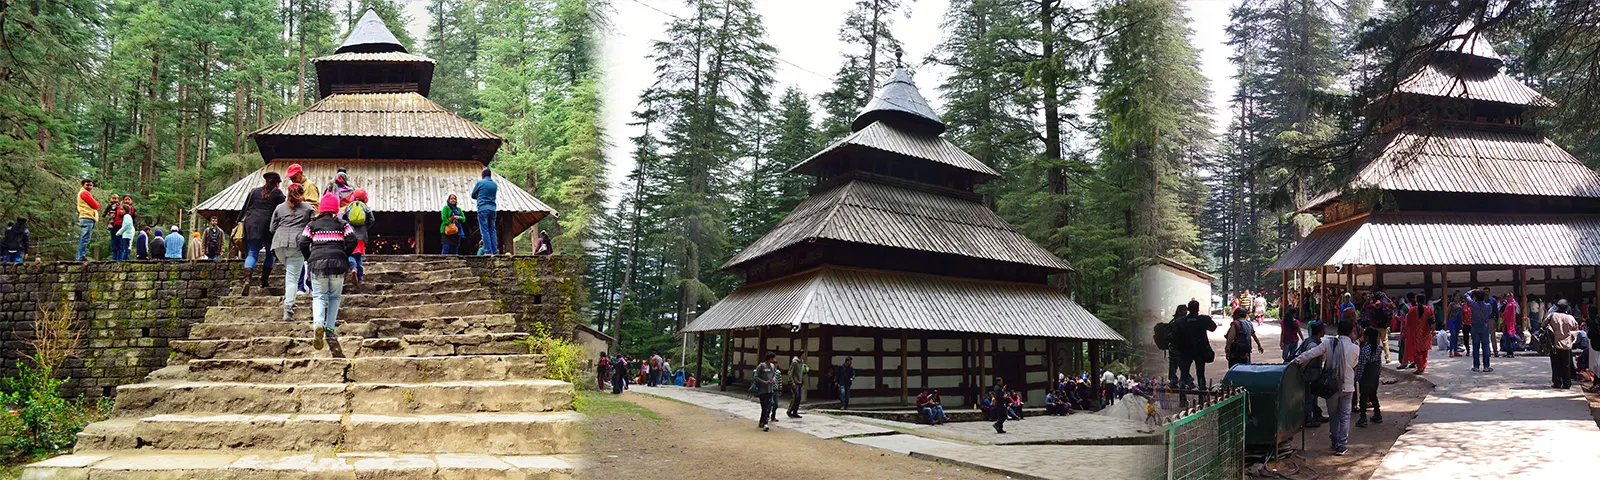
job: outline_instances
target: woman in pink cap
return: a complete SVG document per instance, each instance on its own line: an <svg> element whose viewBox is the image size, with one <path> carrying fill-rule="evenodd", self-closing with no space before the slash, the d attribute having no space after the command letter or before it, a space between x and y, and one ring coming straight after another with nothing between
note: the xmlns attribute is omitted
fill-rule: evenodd
<svg viewBox="0 0 1600 480"><path fill-rule="evenodd" d="M312 276L313 347L320 350L325 346L324 337L333 335L345 277L351 268L348 259L357 244L352 227L338 216L340 200L333 193L323 194L318 204L317 215L303 231L299 238L299 248L307 260L306 265Z"/></svg>

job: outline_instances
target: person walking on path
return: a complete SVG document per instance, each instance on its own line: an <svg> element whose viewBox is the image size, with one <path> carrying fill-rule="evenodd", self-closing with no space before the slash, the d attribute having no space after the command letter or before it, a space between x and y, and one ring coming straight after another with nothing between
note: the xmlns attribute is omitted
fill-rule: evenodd
<svg viewBox="0 0 1600 480"><path fill-rule="evenodd" d="M802 399L807 369L806 361L807 355L806 350L801 350L798 355L792 358L788 369L786 381L790 386L792 396L790 405L787 411L787 416L794 419L802 418L799 412L799 407Z"/></svg>
<svg viewBox="0 0 1600 480"><path fill-rule="evenodd" d="M995 377L993 385L988 393L991 403L990 414L991 418L994 422L993 427L998 434L1005 434L1004 424L1008 417L1009 411L1009 401L1004 380L1000 377Z"/></svg>
<svg viewBox="0 0 1600 480"><path fill-rule="evenodd" d="M1338 375L1339 391L1327 399L1328 407L1332 410L1330 432L1333 454L1340 456L1346 454L1355 386L1355 369L1359 356L1359 347L1353 340L1355 326L1353 322L1341 321L1337 327L1339 335L1296 357L1291 363L1302 365L1314 358L1325 357L1325 375Z"/></svg>
<svg viewBox="0 0 1600 480"><path fill-rule="evenodd" d="M1509 293L1504 296L1503 305L1501 309L1500 350L1504 357L1515 358L1515 351L1519 346L1521 338L1518 334L1518 316L1520 309L1514 295Z"/></svg>
<svg viewBox="0 0 1600 480"><path fill-rule="evenodd" d="M464 223L465 215L458 205L458 197L453 193L448 195L446 204L441 211L441 255L460 255L460 247L465 235L466 227Z"/></svg>
<svg viewBox="0 0 1600 480"><path fill-rule="evenodd" d="M629 370L626 358L619 352L613 359L611 363L611 374L612 394L617 395L622 394L626 384Z"/></svg>
<svg viewBox="0 0 1600 480"><path fill-rule="evenodd" d="M1250 348L1252 340L1259 352L1264 353L1264 348L1257 337L1253 324L1245 318L1250 314L1246 308L1235 309L1232 315L1233 319L1229 329L1225 335L1227 348L1226 355L1229 367L1241 364L1249 364L1251 360Z"/></svg>
<svg viewBox="0 0 1600 480"><path fill-rule="evenodd" d="M185 250L186 240L178 225L173 225L165 240L165 258L171 260L180 260L184 258Z"/></svg>
<svg viewBox="0 0 1600 480"><path fill-rule="evenodd" d="M761 411L758 423L760 428L764 431L769 431L768 419L774 416L776 407L774 398L775 386L779 375L779 371L776 365L776 355L772 352L767 352L763 362L757 366L752 378L757 386Z"/></svg>
<svg viewBox="0 0 1600 480"><path fill-rule="evenodd" d="M856 372L853 366L853 357L846 356L842 366L836 370L836 376L835 380L838 385L841 410L848 410L850 402L850 390L856 376Z"/></svg>
<svg viewBox="0 0 1600 480"><path fill-rule="evenodd" d="M1247 314L1254 311L1254 306L1255 296L1248 289L1239 294L1235 301L1234 309L1237 310L1241 309L1247 312Z"/></svg>
<svg viewBox="0 0 1600 480"><path fill-rule="evenodd" d="M1372 328L1367 328L1363 333L1364 341L1361 345L1355 372L1357 383L1358 408L1360 415L1356 423L1357 427L1366 427L1368 423L1367 409L1370 404L1374 414L1371 420L1375 423L1383 423L1381 408L1378 397L1377 390L1380 384L1381 358L1379 351L1380 345L1379 330Z"/></svg>
<svg viewBox="0 0 1600 480"><path fill-rule="evenodd" d="M300 251L299 236L311 222L316 215L316 208L305 200L303 187L298 184L289 184L287 200L276 207L271 220L270 228L273 233L270 250L285 266L285 276L282 311L282 321L289 322L294 320L295 301L303 279L306 258Z"/></svg>
<svg viewBox="0 0 1600 480"><path fill-rule="evenodd" d="M0 241L0 261L7 263L21 263L28 252L31 234L27 227L27 219L19 216L16 221L8 225L4 233L3 241Z"/></svg>
<svg viewBox="0 0 1600 480"><path fill-rule="evenodd" d="M1429 305L1414 303L1418 300L1415 294L1408 294L1406 298L1408 303L1413 305L1407 312L1401 323L1402 329L1402 345L1401 360L1402 366L1413 365L1416 369L1415 374L1425 374L1432 336L1431 320L1433 312ZM1386 347L1382 333L1379 329L1377 341L1380 347Z"/></svg>
<svg viewBox="0 0 1600 480"><path fill-rule="evenodd" d="M278 187L282 180L276 172L266 172L263 176L264 184L252 190L247 196L241 212L241 222L243 226L244 254L244 284L243 295L249 296L253 271L259 264L261 268L260 284L263 289L267 287L267 278L273 265L273 255L269 252L263 254L261 250L272 238L271 220L275 209L285 201L285 196ZM257 259L264 254L264 259Z"/></svg>
<svg viewBox="0 0 1600 480"><path fill-rule="evenodd" d="M337 216L340 201L332 193L323 195L318 204L317 215L303 230L299 237L299 246L302 255L306 257L308 269L312 275L313 347L319 350L324 347L324 337L334 335L345 275L349 272L348 259L356 244L352 228Z"/></svg>
<svg viewBox="0 0 1600 480"><path fill-rule="evenodd" d="M1192 388L1206 388L1205 364L1214 361L1214 355L1207 332L1216 330L1217 326L1211 316L1199 314L1199 301L1191 300L1188 304L1188 315L1179 330L1182 359L1181 363L1184 367L1182 383ZM1189 371L1192 367L1194 378L1189 378Z"/></svg>
<svg viewBox="0 0 1600 480"><path fill-rule="evenodd" d="M1468 293L1472 300L1468 302L1469 313L1465 323L1469 326L1471 334L1471 349L1469 353L1473 359L1473 372L1493 372L1490 362L1491 349L1489 340L1496 314L1496 308L1486 292L1482 290L1474 290Z"/></svg>
<svg viewBox="0 0 1600 480"><path fill-rule="evenodd" d="M1188 315L1186 305L1180 304L1176 307L1173 317L1164 324L1157 324L1153 331L1154 343L1157 348L1165 351L1168 363L1168 383L1175 385L1179 384L1181 378L1188 378L1187 365L1183 365L1183 359L1175 340L1178 335L1177 330L1179 326ZM1179 375L1180 370L1184 370L1184 375Z"/></svg>
<svg viewBox="0 0 1600 480"><path fill-rule="evenodd" d="M223 246L224 231L218 225L218 218L214 216L209 218L209 224L205 231L203 241L205 258L214 260L221 258Z"/></svg>
<svg viewBox="0 0 1600 480"><path fill-rule="evenodd" d="M1280 322L1281 331L1280 338L1280 347L1282 355L1282 360L1286 362L1292 358L1302 338L1300 327L1300 310L1291 303L1298 299L1290 298L1290 304L1283 305L1280 310L1282 318Z"/></svg>
<svg viewBox="0 0 1600 480"><path fill-rule="evenodd" d="M1449 350L1449 357L1462 357L1461 348L1460 335L1463 325L1464 306L1462 297L1459 292L1455 292L1449 297L1447 321L1447 325L1450 331Z"/></svg>
<svg viewBox="0 0 1600 480"><path fill-rule="evenodd" d="M327 187L324 193L331 193L335 194L339 201L339 207L341 208L350 202L355 189L349 182L349 176L344 168L338 168L334 181Z"/></svg>
<svg viewBox="0 0 1600 480"><path fill-rule="evenodd" d="M368 208L367 199L367 193L364 189L358 188L353 191L348 202L343 203L340 218L352 227L356 241L354 252L349 259L355 286L361 285L364 280L364 256L367 251L368 243L368 225L372 224L374 220L373 212Z"/></svg>
<svg viewBox="0 0 1600 480"><path fill-rule="evenodd" d="M605 391L606 381L609 376L611 363L609 357L605 352L601 352L597 364L596 376L597 386L597 391Z"/></svg>
<svg viewBox="0 0 1600 480"><path fill-rule="evenodd" d="M1576 337L1579 327L1574 317L1569 313L1570 307L1564 299L1557 307L1557 311L1547 319L1545 328L1551 335L1553 348L1551 352L1550 359L1552 370L1552 383L1554 389L1570 389L1572 385L1573 371L1572 349L1576 341Z"/></svg>
<svg viewBox="0 0 1600 480"><path fill-rule="evenodd" d="M481 173L481 179L476 182L469 196L476 202L480 236L484 255L498 255L498 238L496 228L496 200L498 188L497 183L491 178L492 172L487 166Z"/></svg>
<svg viewBox="0 0 1600 480"><path fill-rule="evenodd" d="M92 237L92 232L99 218L101 205L92 195L94 180L85 178L81 180L81 187L76 200L79 219L80 236L75 261L82 262L86 260L89 243Z"/></svg>
<svg viewBox="0 0 1600 480"><path fill-rule="evenodd" d="M1588 362L1588 366L1592 376L1591 381L1591 385L1588 390L1594 393L1600 393L1600 317L1593 316L1589 316L1586 322L1586 333L1589 341Z"/></svg>

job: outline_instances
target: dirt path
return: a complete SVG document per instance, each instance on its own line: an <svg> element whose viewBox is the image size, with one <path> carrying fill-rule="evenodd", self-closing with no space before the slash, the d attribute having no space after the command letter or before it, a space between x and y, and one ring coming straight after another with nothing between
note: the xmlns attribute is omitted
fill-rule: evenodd
<svg viewBox="0 0 1600 480"><path fill-rule="evenodd" d="M1352 412L1352 425L1348 444L1349 452L1344 456L1334 456L1331 452L1328 425L1305 431L1305 450L1290 458L1270 465L1275 470L1298 479L1366 479L1371 477L1401 434L1405 432L1433 385L1413 375L1395 370L1396 363L1383 365L1381 379L1385 384L1379 387L1379 400L1384 412L1384 423L1358 428L1354 423L1359 414ZM1281 349L1278 345L1281 330L1276 320L1268 320L1256 328L1258 337L1266 352L1252 352L1252 360L1257 363L1282 363ZM1211 381L1220 382L1227 370L1227 365L1221 354L1227 325L1223 322L1211 336L1213 350L1218 352L1217 361L1207 365L1206 374ZM1298 436L1291 446L1297 449L1301 446ZM1319 405L1323 405L1326 413L1326 405L1319 399Z"/></svg>
<svg viewBox="0 0 1600 480"><path fill-rule="evenodd" d="M736 478L829 479L851 478L938 479L997 479L1002 477L836 440L825 440L806 434L780 429L762 433L752 422L729 414L663 399L627 393L618 398L598 393L589 411L591 435L584 445L589 464L579 477L598 479L711 479Z"/></svg>

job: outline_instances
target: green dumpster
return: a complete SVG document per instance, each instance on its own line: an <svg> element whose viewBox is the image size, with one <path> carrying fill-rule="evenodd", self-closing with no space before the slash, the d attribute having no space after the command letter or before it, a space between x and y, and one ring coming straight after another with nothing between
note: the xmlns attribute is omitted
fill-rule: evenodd
<svg viewBox="0 0 1600 480"><path fill-rule="evenodd" d="M1232 367L1223 378L1223 385L1243 387L1247 392L1248 410L1246 428L1246 447L1258 451L1269 450L1290 439L1303 427L1305 389L1302 379L1302 366L1287 364L1243 364Z"/></svg>

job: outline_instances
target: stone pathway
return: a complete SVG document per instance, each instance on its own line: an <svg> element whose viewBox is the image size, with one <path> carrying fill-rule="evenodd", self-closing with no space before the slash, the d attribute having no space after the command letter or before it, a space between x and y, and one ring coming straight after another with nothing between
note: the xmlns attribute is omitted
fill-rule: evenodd
<svg viewBox="0 0 1600 480"><path fill-rule="evenodd" d="M544 378L544 357L526 354L527 335L462 260L441 256L370 257L364 286L347 286L339 314L338 337L322 350L311 347L309 295L300 295L295 322L281 321L282 275L274 277L271 288L225 297L208 310L204 322L191 327L189 340L171 342L170 366L151 373L145 383L120 386L111 419L89 425L79 436L74 453L26 466L23 479L202 478L540 478L569 475L575 469L583 417L572 409L573 385Z"/></svg>
<svg viewBox="0 0 1600 480"><path fill-rule="evenodd" d="M996 435L988 422L959 422L924 428L890 430L882 426L898 423L852 417L809 414L798 420L783 418L780 412L780 421L774 426L829 439L838 438L847 442L925 459L996 472L1016 479L1075 480L1095 480L1107 478L1154 478L1164 463L1164 448L1159 435L1147 439L1143 423L1089 414L1062 417L1035 417L1019 422L1007 422L1008 437L1001 440L1015 442L1052 442L1065 437L1064 432L1075 432L1101 441L1154 442L1154 445L1092 446L1063 445L990 446ZM745 398L678 387L652 387L632 386L628 392L670 399L706 408L727 412L754 422L759 415L759 405ZM1112 433L1088 435L1100 428Z"/></svg>
<svg viewBox="0 0 1600 480"><path fill-rule="evenodd" d="M1589 477L1600 464L1600 433L1584 396L1577 390L1554 390L1550 385L1548 357L1490 358L1495 371L1490 373L1471 372L1472 363L1469 357L1449 358L1432 351L1425 377L1438 386L1425 400L1409 430L1398 439L1372 478L1390 480L1453 478L1535 479Z"/></svg>

